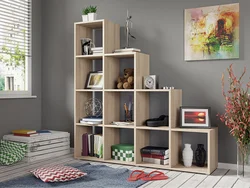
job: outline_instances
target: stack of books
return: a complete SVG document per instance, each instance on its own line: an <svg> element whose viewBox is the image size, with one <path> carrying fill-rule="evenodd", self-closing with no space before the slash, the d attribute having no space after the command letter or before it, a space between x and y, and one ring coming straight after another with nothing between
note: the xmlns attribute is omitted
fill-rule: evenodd
<svg viewBox="0 0 250 188"><path fill-rule="evenodd" d="M95 117L91 116L89 117L85 117L80 120L80 123L89 125L90 124L102 124L103 118L102 120L102 116L98 117Z"/></svg>
<svg viewBox="0 0 250 188"><path fill-rule="evenodd" d="M144 162L163 165L168 165L169 163L169 151L168 147L163 147L151 146L147 146L143 148L141 148L140 153L141 151L142 161Z"/></svg>
<svg viewBox="0 0 250 188"><path fill-rule="evenodd" d="M103 52L103 47L93 47L95 48L91 48L92 53L93 55L102 54Z"/></svg>
<svg viewBox="0 0 250 188"><path fill-rule="evenodd" d="M82 156L90 156L100 158L104 157L103 156L103 139L102 135L96 134L92 134L84 133L82 136Z"/></svg>
<svg viewBox="0 0 250 188"><path fill-rule="evenodd" d="M38 136L39 135L36 131L36 130L21 129L19 130L13 130L12 132L14 136L20 136L29 137Z"/></svg>

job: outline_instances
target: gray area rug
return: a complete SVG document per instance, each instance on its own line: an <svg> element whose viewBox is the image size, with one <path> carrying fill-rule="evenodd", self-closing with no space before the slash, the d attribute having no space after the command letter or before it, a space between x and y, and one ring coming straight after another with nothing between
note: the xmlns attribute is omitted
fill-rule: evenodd
<svg viewBox="0 0 250 188"><path fill-rule="evenodd" d="M71 164L66 166L71 166L76 168L82 171L87 173L88 175L73 181L54 183L45 183L38 179L32 174L17 178L3 182L0 182L0 188L9 187L13 187L17 188L21 187L23 188L46 187L53 187L83 188L83 187L90 188L134 188L139 186L145 183L145 181L138 180L140 181L130 182L126 180L130 176L131 171L125 168L112 168L105 165L98 165L82 164L79 163L75 164Z"/></svg>

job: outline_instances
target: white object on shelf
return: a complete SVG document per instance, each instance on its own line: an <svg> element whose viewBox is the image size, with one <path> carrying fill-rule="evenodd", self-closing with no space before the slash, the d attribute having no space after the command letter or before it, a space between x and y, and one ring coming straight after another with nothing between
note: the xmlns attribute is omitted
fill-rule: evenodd
<svg viewBox="0 0 250 188"><path fill-rule="evenodd" d="M93 21L97 19L97 13L88 13L88 21Z"/></svg>
<svg viewBox="0 0 250 188"><path fill-rule="evenodd" d="M118 49L113 52L116 53L120 53L133 52L141 52L141 50L140 49L132 48L126 48L122 49Z"/></svg>
<svg viewBox="0 0 250 188"><path fill-rule="evenodd" d="M83 22L87 22L88 20L88 15L82 15L82 20Z"/></svg>
<svg viewBox="0 0 250 188"><path fill-rule="evenodd" d="M191 144L185 144L185 147L182 153L184 165L186 167L190 167L192 166L193 156L193 150L191 148Z"/></svg>
<svg viewBox="0 0 250 188"><path fill-rule="evenodd" d="M134 122L117 122L113 121L112 124L120 126L127 125L134 125Z"/></svg>

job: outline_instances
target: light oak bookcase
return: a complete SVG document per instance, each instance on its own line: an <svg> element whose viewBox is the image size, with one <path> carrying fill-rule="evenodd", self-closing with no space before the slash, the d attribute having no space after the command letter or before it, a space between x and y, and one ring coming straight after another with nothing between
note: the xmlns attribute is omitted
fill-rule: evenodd
<svg viewBox="0 0 250 188"><path fill-rule="evenodd" d="M126 53L113 53L114 50L120 48L120 26L107 20L96 20L96 21L84 23L80 22L74 24L74 149L74 157L78 159L131 165L191 172L209 174L217 168L218 160L218 128L206 129L188 129L178 128L179 124L179 108L182 104L182 90L178 89L173 89L169 90L163 89L154 89L156 90L143 89L142 80L143 76L150 74L150 58L148 54L134 52ZM102 94L103 108L103 124L95 125L102 128L104 142L103 151L103 158L99 158L86 156L81 156L82 142L82 133L92 133L92 125L82 125L79 121L85 114L84 103L91 98L93 91ZM207 134L207 165L204 167L198 167L194 165L190 168L184 167L181 161L181 155L183 147L182 136L183 132L191 132ZM150 131L163 131L167 133L169 140L168 144L170 153L169 165L160 165L142 162L140 154L140 149L145 146L149 145ZM149 103L150 93L165 93L167 96L168 104L169 126L153 127L148 127L143 125L144 121L150 117L150 101ZM134 140L135 158L134 162L124 162L111 159L111 145L120 144L120 129L129 129L133 131ZM126 58L132 58L134 66L134 89L123 90L115 89L115 82L120 71L120 60ZM133 95L134 105L134 125L126 126L111 125L111 121L119 121L121 116L120 111L121 106L120 103L121 96L124 92L128 92ZM102 40L103 54L97 55L81 55L81 49L80 38L93 38L93 29L102 29ZM85 84L88 74L92 69L93 60L102 60L102 69L104 77L104 88L97 90L85 89Z"/></svg>

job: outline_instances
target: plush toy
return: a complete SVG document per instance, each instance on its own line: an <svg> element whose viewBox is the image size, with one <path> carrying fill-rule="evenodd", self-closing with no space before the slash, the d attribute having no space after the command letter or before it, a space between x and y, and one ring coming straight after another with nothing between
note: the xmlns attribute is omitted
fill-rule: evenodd
<svg viewBox="0 0 250 188"><path fill-rule="evenodd" d="M134 69L130 68L126 68L128 69L124 69L124 76L122 77L118 77L117 84L117 88L120 89L133 89L134 85Z"/></svg>

